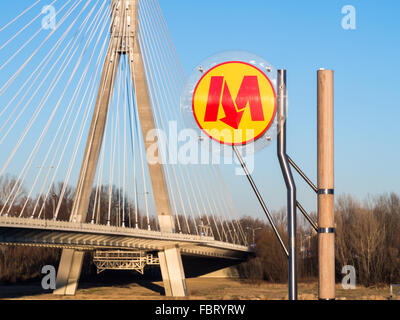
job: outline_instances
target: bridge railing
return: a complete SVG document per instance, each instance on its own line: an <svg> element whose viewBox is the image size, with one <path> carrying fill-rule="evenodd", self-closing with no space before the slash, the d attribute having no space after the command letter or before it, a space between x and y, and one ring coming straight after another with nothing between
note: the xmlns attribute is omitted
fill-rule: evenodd
<svg viewBox="0 0 400 320"><path fill-rule="evenodd" d="M158 231L154 231L132 228L101 225L63 221L51 220L44 220L28 218L8 217L2 216L0 219L0 227L14 228L35 229L66 232L79 232L94 233L133 237L161 240L174 241L180 241L197 243L207 247L208 246L215 248L228 249L239 251L245 251L249 252L254 251L250 248L245 246L219 241L217 241L212 237L172 233L163 233Z"/></svg>
<svg viewBox="0 0 400 320"><path fill-rule="evenodd" d="M175 239L178 238L184 240L193 240L205 242L210 241L215 241L213 237L202 236L173 233L168 233L157 231L153 231L134 228L110 226L96 224L51 220L45 220L30 218L8 217L2 216L0 219L0 224L13 226L15 227L22 226L26 228L30 228L53 229L58 231L62 230L69 231L80 231L116 233L123 235L134 235L139 236L141 235Z"/></svg>

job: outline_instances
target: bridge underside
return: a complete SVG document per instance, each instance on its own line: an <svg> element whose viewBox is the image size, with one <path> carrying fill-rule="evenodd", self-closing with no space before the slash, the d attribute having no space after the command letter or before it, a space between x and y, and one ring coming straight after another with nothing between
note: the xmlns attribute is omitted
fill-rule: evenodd
<svg viewBox="0 0 400 320"><path fill-rule="evenodd" d="M254 252L248 247L217 241L211 237L196 236L190 235L117 227L71 222L67 222L7 217L0 217L0 245L44 247L66 249L66 253L77 254L83 257L84 252L91 251L96 253L100 252L124 251L128 253L138 252L140 256L158 252L157 262L160 266L163 274L162 261L166 254L173 254L178 253L182 255L181 269L184 276L189 277L209 276L216 277L236 277L235 269L231 267L246 260ZM77 289L69 290L67 285L66 294L74 295ZM140 268L136 267L131 270L144 270L145 264ZM171 292L172 288L165 287L166 292ZM62 276L65 270L59 269ZM171 266L173 272L177 266ZM110 263L115 264L115 261L106 261ZM132 261L135 265L139 261ZM106 264L103 269L108 269ZM122 265L118 263L118 268ZM59 285L57 281L57 289Z"/></svg>
<svg viewBox="0 0 400 320"><path fill-rule="evenodd" d="M94 235L74 232L46 231L35 231L23 229L16 229L12 230L0 228L0 244L5 245L16 245L27 246L74 249L84 251L91 251L103 249L123 249L127 250L131 249L147 251L160 251L170 247L179 246L182 255L199 256L239 260L245 260L248 255L244 252L240 252L234 251L213 245L151 239L144 239L120 236L102 235Z"/></svg>
<svg viewBox="0 0 400 320"><path fill-rule="evenodd" d="M49 221L32 219L10 218L0 217L0 244L7 245L15 245L74 249L84 251L107 250L137 250L149 252L154 251L161 251L170 248L178 246L182 255L191 256L219 258L245 261L252 252L248 247L217 241L210 237L205 237L172 233L163 233L155 231L116 227L112 227L69 222Z"/></svg>

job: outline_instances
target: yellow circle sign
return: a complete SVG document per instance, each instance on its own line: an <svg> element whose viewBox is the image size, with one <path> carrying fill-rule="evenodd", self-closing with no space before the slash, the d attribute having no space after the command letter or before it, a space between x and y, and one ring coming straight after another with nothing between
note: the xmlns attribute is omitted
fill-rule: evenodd
<svg viewBox="0 0 400 320"><path fill-rule="evenodd" d="M270 79L259 69L253 65L237 61L232 61L217 65L204 74L197 84L193 94L192 102L193 114L198 125L210 138L222 144L233 145L242 145L257 140L267 131L273 122L276 114L276 94Z"/></svg>

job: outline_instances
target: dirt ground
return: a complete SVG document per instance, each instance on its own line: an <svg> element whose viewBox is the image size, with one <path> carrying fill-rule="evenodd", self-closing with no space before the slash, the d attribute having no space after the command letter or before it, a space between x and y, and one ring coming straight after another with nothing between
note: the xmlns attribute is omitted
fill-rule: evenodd
<svg viewBox="0 0 400 320"><path fill-rule="evenodd" d="M97 284L81 283L76 296L70 297L61 297L52 295L49 291L45 294L39 283L22 284L14 285L0 285L0 299L37 300L73 299L82 300L159 300L166 299L163 295L163 282L140 281L133 283L123 284L95 283ZM287 286L284 284L273 284L264 282L256 284L248 283L239 280L229 279L201 278L187 279L187 284L190 295L189 299L204 300L277 300L287 299ZM375 288L368 288L358 287L353 290L343 290L340 285L337 285L337 300L385 300L389 299L390 293L389 287ZM299 292L299 299L304 300L312 300L317 299L317 282L311 282L309 283L300 283L298 288Z"/></svg>

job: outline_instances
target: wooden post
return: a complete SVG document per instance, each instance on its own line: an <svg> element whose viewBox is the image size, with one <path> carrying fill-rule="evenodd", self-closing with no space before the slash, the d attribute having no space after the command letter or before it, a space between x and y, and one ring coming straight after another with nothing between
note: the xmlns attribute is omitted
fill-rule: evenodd
<svg viewBox="0 0 400 320"><path fill-rule="evenodd" d="M318 227L319 225L318 236L319 272L319 299L324 300L330 300L335 299L335 274L334 215L334 91L333 87L334 79L334 72L331 70L326 70L320 69L317 74L318 82Z"/></svg>

